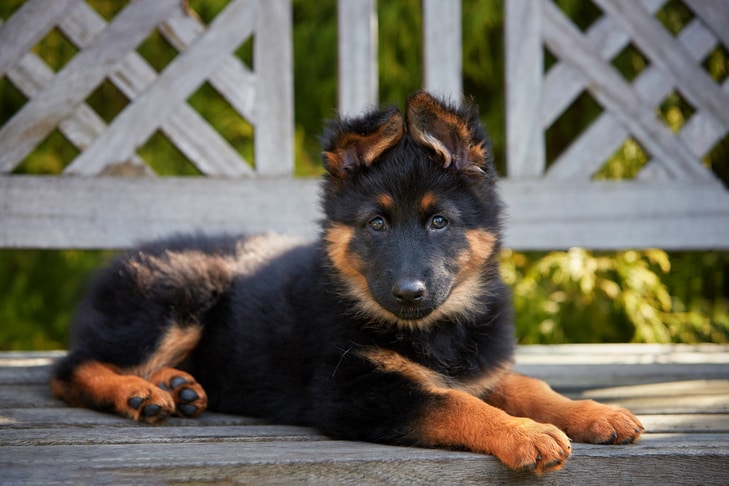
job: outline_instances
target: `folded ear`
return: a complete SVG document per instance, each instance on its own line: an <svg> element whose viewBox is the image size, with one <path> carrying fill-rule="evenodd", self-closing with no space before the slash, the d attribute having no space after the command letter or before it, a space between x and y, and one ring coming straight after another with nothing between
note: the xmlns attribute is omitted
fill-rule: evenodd
<svg viewBox="0 0 729 486"><path fill-rule="evenodd" d="M408 98L406 105L408 132L415 141L431 148L443 159L443 168L453 167L470 175L483 175L490 158L487 141L475 110L468 111L451 107L426 92L418 92Z"/></svg>
<svg viewBox="0 0 729 486"><path fill-rule="evenodd" d="M404 135L404 124L402 116L396 107L387 110L375 112L360 118L348 120L342 120L332 123L325 132L323 143L323 161L325 169L331 174L337 177L344 177L347 172L359 167L368 167L381 155L387 150L393 147Z"/></svg>

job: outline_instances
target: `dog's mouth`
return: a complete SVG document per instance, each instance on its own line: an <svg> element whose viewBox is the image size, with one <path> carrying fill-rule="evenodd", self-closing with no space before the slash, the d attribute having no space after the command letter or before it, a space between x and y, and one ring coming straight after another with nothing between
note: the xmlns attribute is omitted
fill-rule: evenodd
<svg viewBox="0 0 729 486"><path fill-rule="evenodd" d="M428 316L434 311L434 307L424 307L420 306L414 307L409 307L398 307L397 309L389 310L400 319L410 321L414 321L422 319Z"/></svg>
<svg viewBox="0 0 729 486"><path fill-rule="evenodd" d="M393 295L379 296L375 296L376 303L385 311L393 316L398 320L405 321L418 321L427 317L437 310L445 298L440 298L432 293L427 293L423 298L411 299L403 299Z"/></svg>
<svg viewBox="0 0 729 486"><path fill-rule="evenodd" d="M395 285L392 280L387 282L377 278L373 283L368 282L366 290L361 287L351 288L352 294L356 299L359 311L372 318L406 327L419 327L422 323L430 320L439 315L439 310L449 299L451 288L446 285L434 285L432 281L425 283L402 281Z"/></svg>

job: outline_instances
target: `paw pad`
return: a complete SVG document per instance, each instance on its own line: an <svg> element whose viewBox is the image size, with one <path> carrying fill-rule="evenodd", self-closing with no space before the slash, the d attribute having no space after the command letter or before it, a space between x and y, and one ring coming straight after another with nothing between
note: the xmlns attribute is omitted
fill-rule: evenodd
<svg viewBox="0 0 729 486"><path fill-rule="evenodd" d="M168 417L174 408L174 403L170 395L157 389L150 384L142 383L134 383L126 390L127 398L117 408L120 415L127 416L139 421L151 423L162 421Z"/></svg>
<svg viewBox="0 0 729 486"><path fill-rule="evenodd" d="M175 403L175 415L186 417L197 417L207 406L207 397L202 387L195 381L193 377L184 372L170 368L161 370L154 376L152 381L156 383L159 388L169 393Z"/></svg>

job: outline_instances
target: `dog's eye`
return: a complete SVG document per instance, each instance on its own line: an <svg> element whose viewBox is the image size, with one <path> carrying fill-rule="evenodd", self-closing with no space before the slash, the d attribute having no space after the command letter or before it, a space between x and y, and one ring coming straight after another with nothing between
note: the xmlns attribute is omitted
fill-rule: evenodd
<svg viewBox="0 0 729 486"><path fill-rule="evenodd" d="M444 217L441 215L436 215L432 217L431 222L431 228L434 229L441 229L445 228L448 224L448 220Z"/></svg>
<svg viewBox="0 0 729 486"><path fill-rule="evenodd" d="M370 228L374 231L380 232L385 230L386 226L385 220L381 217L377 216L369 220L368 224Z"/></svg>

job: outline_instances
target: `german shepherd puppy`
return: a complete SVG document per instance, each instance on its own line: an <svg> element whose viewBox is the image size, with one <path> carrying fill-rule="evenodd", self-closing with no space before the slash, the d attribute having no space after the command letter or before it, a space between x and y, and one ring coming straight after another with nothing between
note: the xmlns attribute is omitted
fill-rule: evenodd
<svg viewBox="0 0 729 486"><path fill-rule="evenodd" d="M323 137L323 162L327 172L322 184L323 219L320 240L307 245L274 235L233 238L180 237L143 246L113 262L96 280L76 314L71 352L56 366L51 385L54 394L70 404L104 410L145 422L159 422L171 415L196 418L204 409L265 418L275 423L312 425L331 437L401 445L450 448L493 454L512 469L540 472L560 469L570 454L570 440L611 445L632 443L644 429L629 411L589 401L572 401L552 391L546 383L511 372L514 339L509 295L499 276L498 258L502 204L498 196L489 145L474 109L447 104L422 91L408 98L404 115L396 107L330 123Z"/></svg>

